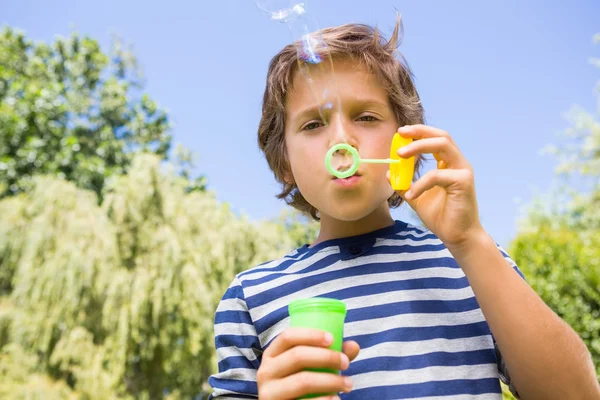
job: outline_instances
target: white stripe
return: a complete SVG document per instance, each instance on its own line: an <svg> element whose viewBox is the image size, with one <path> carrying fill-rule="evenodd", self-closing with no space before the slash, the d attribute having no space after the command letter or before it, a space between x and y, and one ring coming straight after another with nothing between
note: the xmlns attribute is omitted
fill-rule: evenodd
<svg viewBox="0 0 600 400"><path fill-rule="evenodd" d="M406 237L400 236L388 238L380 241L379 244L381 246L390 246L409 245L415 247L426 245L442 245L442 243L439 239L435 238L429 238L422 240L414 240L413 237L417 235L413 235L410 237Z"/></svg>
<svg viewBox="0 0 600 400"><path fill-rule="evenodd" d="M243 300L236 298L221 300L217 308L216 312L231 311L235 311L248 312L247 308Z"/></svg>
<svg viewBox="0 0 600 400"><path fill-rule="evenodd" d="M300 290L279 298L275 298L270 302L254 308L250 310L253 320L256 321L263 317L287 304L293 300L299 298L319 296L326 293L338 290L372 284L415 279L428 278L432 277L457 279L465 276L463 271L459 268L435 267L402 271L388 272L358 276L350 276L323 282L305 289ZM274 283L270 288L275 287ZM271 285L271 281L267 284Z"/></svg>
<svg viewBox="0 0 600 400"><path fill-rule="evenodd" d="M296 261L284 270L282 271L261 271L253 272L250 269L248 274L242 277L243 280L250 280L259 279L271 274L272 273L278 273L291 274L296 273L308 267L314 263L319 261L330 254L339 253L339 246L334 246L330 247L327 247L311 256L301 260ZM405 245L413 247L417 247L425 245L437 245L442 244L440 240L435 238L423 240L424 241L416 241L411 238L394 238L378 240L373 248ZM285 259L273 265L269 265L268 268L272 269L278 266L285 261ZM256 269L262 269L266 266L261 266ZM451 256L448 251L447 257Z"/></svg>
<svg viewBox="0 0 600 400"><path fill-rule="evenodd" d="M238 348L234 346L226 347L217 348L216 352L218 360L220 361L230 357L243 356L250 361L256 360L256 356L253 350L249 348Z"/></svg>
<svg viewBox="0 0 600 400"><path fill-rule="evenodd" d="M238 368L232 368L234 369L229 369L221 373L215 374L214 377L220 379L238 380L245 381L256 382L256 369ZM225 393L236 393L228 389Z"/></svg>
<svg viewBox="0 0 600 400"><path fill-rule="evenodd" d="M401 262L405 261L426 260L433 260L444 257L449 257L451 253L446 249L435 251L425 251L413 253L391 254L371 254L349 260L336 262L326 267L306 273L287 275L253 286L248 287L244 290L247 298L278 286L300 279L305 279L309 277L331 272L364 265L371 263L393 263L397 265L399 270L401 270ZM447 268L445 269L460 270L460 268ZM305 261L312 263L312 258Z"/></svg>
<svg viewBox="0 0 600 400"><path fill-rule="evenodd" d="M247 279L247 277L254 273L254 270L259 269L271 269L275 268L281 264L282 263L288 260L287 258L283 257L282 257L265 263L261 265L257 265L245 271L242 271L243 276L239 276L239 279L243 281L243 280Z"/></svg>
<svg viewBox="0 0 600 400"><path fill-rule="evenodd" d="M450 366L435 366L423 368L395 371L377 371L354 375L351 378L353 382L353 390L383 386L389 386L405 384L415 384L429 382L439 381L442 376L445 380L499 378L499 376L496 364L489 364Z"/></svg>
<svg viewBox="0 0 600 400"><path fill-rule="evenodd" d="M413 235L416 237L421 237L429 235L433 235L433 233L429 230L418 227L414 225L408 224L406 229L398 233L397 236L402 236Z"/></svg>
<svg viewBox="0 0 600 400"><path fill-rule="evenodd" d="M414 398L402 398L402 400L418 399L419 400L502 400L502 393L484 393L486 394L472 395L468 394L447 396L422 397Z"/></svg>
<svg viewBox="0 0 600 400"><path fill-rule="evenodd" d="M402 327L452 326L472 323L484 321L485 319L480 309L476 309L467 312L451 313L439 313L407 314L393 315L389 317L379 318L347 323L344 326L344 336L346 337L367 334L371 334ZM263 332L259 336L259 340L262 346L264 346L280 333L289 327L289 317L286 317Z"/></svg>
<svg viewBox="0 0 600 400"><path fill-rule="evenodd" d="M289 327L289 317L286 317L273 325L259 335L259 341L263 349L266 345L268 343L280 333Z"/></svg>
<svg viewBox="0 0 600 400"><path fill-rule="evenodd" d="M489 349L493 349L493 342L490 335L484 335L475 337L451 339L438 338L429 340L405 342L387 342L378 344L369 348L361 349L358 356L354 361L364 360L377 357L400 357L420 355L435 352L445 352L454 353Z"/></svg>
<svg viewBox="0 0 600 400"><path fill-rule="evenodd" d="M424 300L433 301L437 300L444 301L449 301L462 300L474 297L471 286L458 289L440 289L436 288L407 290L401 290L360 296L344 299L344 303L347 305L347 309L350 310L393 303L409 301L420 301Z"/></svg>
<svg viewBox="0 0 600 400"><path fill-rule="evenodd" d="M241 280L250 280L259 279L274 273L283 273L287 274L297 272L303 269L308 267L314 263L319 261L334 252L330 251L328 252L320 252L310 257L300 260L295 261L283 271L258 271L254 272L250 269L248 274L243 276ZM268 268L274 268L278 266L283 262L288 261L284 259L282 262L278 263L272 267ZM261 269L265 267L259 267Z"/></svg>
<svg viewBox="0 0 600 400"><path fill-rule="evenodd" d="M480 309L470 310L470 311L454 313L436 313L406 314L394 315L387 317L366 320L347 323L344 326L344 336L352 336L376 333L395 328L442 326L453 326L486 321Z"/></svg>
<svg viewBox="0 0 600 400"><path fill-rule="evenodd" d="M406 301L431 300L460 300L475 296L470 286L460 289L428 289L404 290L375 294L376 295L360 296L343 300L347 305L348 310L357 309L364 307L374 306ZM288 327L290 318L286 317L269 328L259 336L260 343L264 345L282 331Z"/></svg>
<svg viewBox="0 0 600 400"><path fill-rule="evenodd" d="M256 331L254 325L243 323L219 323L214 325L214 332L215 336L222 335L236 335L241 336L245 335L256 336Z"/></svg>

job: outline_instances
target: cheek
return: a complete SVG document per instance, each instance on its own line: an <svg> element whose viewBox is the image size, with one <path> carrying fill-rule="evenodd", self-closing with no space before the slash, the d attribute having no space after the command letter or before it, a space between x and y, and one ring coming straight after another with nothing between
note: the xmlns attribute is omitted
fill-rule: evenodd
<svg viewBox="0 0 600 400"><path fill-rule="evenodd" d="M324 157L322 160L317 150L306 142L289 140L286 142L287 148L287 157L290 169L294 179L297 182L307 178L314 177L324 168ZM323 164L323 168L320 168L322 163Z"/></svg>

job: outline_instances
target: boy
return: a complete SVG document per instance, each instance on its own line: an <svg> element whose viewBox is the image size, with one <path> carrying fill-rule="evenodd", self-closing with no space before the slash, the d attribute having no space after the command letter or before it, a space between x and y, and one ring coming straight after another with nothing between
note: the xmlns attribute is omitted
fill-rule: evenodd
<svg viewBox="0 0 600 400"><path fill-rule="evenodd" d="M507 382L514 394L524 399L600 399L600 393L589 354L580 338L546 306L522 278L514 262L486 234L479 221L471 166L445 131L423 125L422 107L408 68L394 56L397 44L398 25L390 41L383 44L377 31L362 25L347 25L322 31L334 64L333 71L311 66L312 88L297 68L296 49L288 45L272 60L268 73L258 142L283 190L279 196L296 208L320 220L320 232L315 242L236 276L219 305L215 318L215 338L220 372L209 379L215 399L294 399L310 393L339 393L342 399L501 399L500 378ZM434 154L439 167L415 181L407 192L394 192L389 182L388 164L363 164L353 177L335 180L326 171L323 158L330 147L343 141L355 147L363 158L388 158L391 139L396 131L414 141L397 152L403 158ZM287 306L292 299L317 296L341 299L348 305L343 354L327 349L332 337L316 330L289 328ZM390 209L404 202L414 209L428 230L392 220ZM335 78L341 109L320 110L312 94L325 92ZM342 375L308 372L305 368L340 368Z"/></svg>

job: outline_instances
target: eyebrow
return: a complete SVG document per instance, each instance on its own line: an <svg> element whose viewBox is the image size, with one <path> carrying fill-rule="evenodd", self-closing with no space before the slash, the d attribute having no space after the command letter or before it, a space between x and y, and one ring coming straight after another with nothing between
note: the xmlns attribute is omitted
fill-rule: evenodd
<svg viewBox="0 0 600 400"><path fill-rule="evenodd" d="M353 99L349 101L342 102L342 108L346 104L350 103L352 108L361 108L370 106L374 106L388 109L388 104L376 99L366 98L359 98L357 99ZM303 120L314 115L319 115L319 106L312 106L301 110L291 115L291 120L294 121Z"/></svg>

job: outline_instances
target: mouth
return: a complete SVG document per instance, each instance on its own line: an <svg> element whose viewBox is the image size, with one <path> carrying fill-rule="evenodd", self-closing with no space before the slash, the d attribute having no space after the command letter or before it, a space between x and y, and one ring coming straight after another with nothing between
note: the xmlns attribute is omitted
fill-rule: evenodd
<svg viewBox="0 0 600 400"><path fill-rule="evenodd" d="M333 180L344 179L348 179L354 177L359 177L363 175L361 173L357 171L356 173L348 177L344 178L337 178L336 176L332 176L331 179Z"/></svg>
<svg viewBox="0 0 600 400"><path fill-rule="evenodd" d="M340 178L332 177L332 179L334 183L343 187L350 187L356 185L361 179L361 174L357 173L353 175L345 178Z"/></svg>

